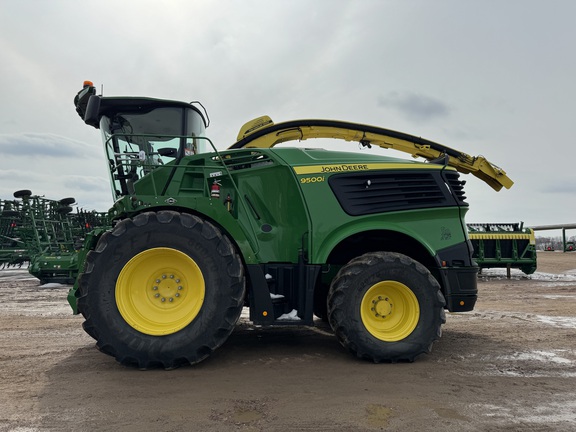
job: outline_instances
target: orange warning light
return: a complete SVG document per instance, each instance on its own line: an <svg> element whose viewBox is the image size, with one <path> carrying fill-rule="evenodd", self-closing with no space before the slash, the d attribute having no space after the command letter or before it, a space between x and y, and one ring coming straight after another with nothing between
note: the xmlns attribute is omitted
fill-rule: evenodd
<svg viewBox="0 0 576 432"><path fill-rule="evenodd" d="M86 80L85 82L84 80L83 86L93 86L93 82L88 80Z"/></svg>
<svg viewBox="0 0 576 432"><path fill-rule="evenodd" d="M464 306L465 302L463 301L461 301L459 302L460 306Z"/></svg>
<svg viewBox="0 0 576 432"><path fill-rule="evenodd" d="M263 313L263 316L267 316L268 314L267 310L266 312L265 310Z"/></svg>

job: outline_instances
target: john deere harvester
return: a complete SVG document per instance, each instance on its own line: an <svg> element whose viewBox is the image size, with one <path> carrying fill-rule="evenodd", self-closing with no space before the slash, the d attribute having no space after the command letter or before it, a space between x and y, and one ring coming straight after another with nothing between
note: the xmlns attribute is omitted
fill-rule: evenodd
<svg viewBox="0 0 576 432"><path fill-rule="evenodd" d="M474 157L428 140L374 126L327 120L301 120L275 124L267 115L247 123L241 129L236 142L220 152L206 135L206 116L197 104L140 97L102 97L89 81L75 99L76 109L85 123L101 130L115 202L109 213L114 227L95 232L85 244L88 252L79 277L68 298L73 309L85 316L84 329L97 340L97 347L123 364L142 368L159 367L168 369L204 360L230 336L244 306L249 307L251 321L260 326L315 325L315 316L328 320L341 344L355 355L375 362L413 361L420 354L429 352L445 321L445 311L472 311L477 298L476 272L464 217L468 209L460 172L478 176L496 190L513 185L505 172L482 157ZM352 142L366 151L348 152L278 146L289 141L300 141L312 138L332 138ZM379 147L401 150L428 162L405 160L370 153L370 148Z"/></svg>

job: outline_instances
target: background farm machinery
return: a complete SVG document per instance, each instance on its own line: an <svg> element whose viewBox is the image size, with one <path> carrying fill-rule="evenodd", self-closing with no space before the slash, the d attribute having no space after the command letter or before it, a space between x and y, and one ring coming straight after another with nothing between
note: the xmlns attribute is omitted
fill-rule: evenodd
<svg viewBox="0 0 576 432"><path fill-rule="evenodd" d="M510 277L510 268L517 268L527 275L534 273L537 267L536 248L534 230L530 228L524 228L522 222L518 223L475 223L467 224L469 237L474 249L473 257L480 268L506 268L508 277Z"/></svg>
<svg viewBox="0 0 576 432"><path fill-rule="evenodd" d="M59 200L53 200L32 194L28 189L14 192L14 200L0 200L0 266L19 265L29 261L28 271L43 283L54 282L73 284L78 273L78 252L82 246L85 235L97 227L105 225L107 220L106 214L74 208L75 199L70 197Z"/></svg>
<svg viewBox="0 0 576 432"><path fill-rule="evenodd" d="M28 252L19 234L22 222L21 217L21 202L17 201L0 200L0 267L8 265L20 265L29 260Z"/></svg>
<svg viewBox="0 0 576 432"><path fill-rule="evenodd" d="M532 227L534 231L561 231L561 237L554 236L539 235L536 246L538 250L547 251L555 251L572 252L576 250L576 236L573 235L569 237L566 231L576 230L576 224L572 223L567 223L563 224L537 226Z"/></svg>

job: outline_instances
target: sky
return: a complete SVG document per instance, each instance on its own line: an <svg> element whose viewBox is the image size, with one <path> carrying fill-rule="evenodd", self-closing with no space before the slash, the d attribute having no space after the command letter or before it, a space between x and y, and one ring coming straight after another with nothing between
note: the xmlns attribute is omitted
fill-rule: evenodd
<svg viewBox="0 0 576 432"><path fill-rule="evenodd" d="M52 199L74 196L80 208L105 212L113 203L99 131L84 124L75 111L72 99L88 79L106 96L144 96L186 101L199 100L207 108L211 122L207 134L220 150L232 145L243 123L266 114L276 122L310 118L333 119L374 125L426 138L472 155L482 155L508 173L515 186L497 192L472 175L463 175L469 208L467 223L522 222L527 226L576 223L576 141L572 129L576 116L575 2L571 0L353 0L210 0L85 0L0 0L0 199L11 199L14 191L25 189ZM389 156L411 157L388 150Z"/></svg>

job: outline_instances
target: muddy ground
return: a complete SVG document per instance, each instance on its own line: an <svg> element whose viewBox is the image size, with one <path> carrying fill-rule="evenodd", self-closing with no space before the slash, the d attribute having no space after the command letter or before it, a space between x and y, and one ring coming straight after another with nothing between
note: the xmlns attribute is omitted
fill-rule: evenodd
<svg viewBox="0 0 576 432"><path fill-rule="evenodd" d="M255 431L388 431L421 430L464 431L570 431L576 429L576 253L544 252L538 254L538 272L530 277L514 271L509 281L502 272L485 271L479 278L480 296L475 312L449 315L440 341L435 344L433 352L410 364L371 364L348 355L327 327L259 329L244 321L221 349L201 364L169 371L160 370L142 371L126 368L95 349L93 340L81 329L82 316L73 316L66 302L67 286L43 287L24 271L0 270L0 431Z"/></svg>

